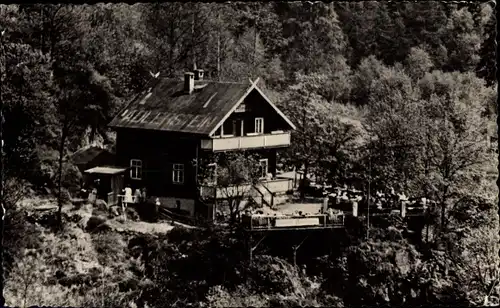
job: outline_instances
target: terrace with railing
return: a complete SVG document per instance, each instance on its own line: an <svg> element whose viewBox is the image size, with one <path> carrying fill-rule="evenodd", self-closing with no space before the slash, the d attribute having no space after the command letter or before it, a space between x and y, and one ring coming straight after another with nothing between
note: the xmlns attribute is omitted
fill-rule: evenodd
<svg viewBox="0 0 500 308"><path fill-rule="evenodd" d="M242 215L242 223L245 229L250 231L269 230L288 230L311 229L322 229L343 228L345 224L345 214L339 214L331 215L325 214L303 215L302 216L288 215L252 214L254 215Z"/></svg>

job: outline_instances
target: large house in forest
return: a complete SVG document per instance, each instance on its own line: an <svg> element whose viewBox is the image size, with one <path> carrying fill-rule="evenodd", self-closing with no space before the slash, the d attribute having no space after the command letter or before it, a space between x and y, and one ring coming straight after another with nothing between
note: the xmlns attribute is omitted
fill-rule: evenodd
<svg viewBox="0 0 500 308"><path fill-rule="evenodd" d="M198 179L200 162L214 153L228 151L250 151L259 156L262 173L261 185L252 185L253 196L260 195L259 201L270 204L275 203L273 197L291 189L291 180L277 177L277 151L290 145L290 135L295 126L266 96L257 86L257 82L240 83L203 80L203 70L184 73L184 79L156 78L124 108L119 112L109 124L116 132L116 173L122 173L120 184L112 184L113 190L112 194L117 194L118 186L128 186L132 189L146 188L148 201L159 200L162 206L182 209L190 214L213 218L217 201L224 198L218 186L204 183Z"/></svg>

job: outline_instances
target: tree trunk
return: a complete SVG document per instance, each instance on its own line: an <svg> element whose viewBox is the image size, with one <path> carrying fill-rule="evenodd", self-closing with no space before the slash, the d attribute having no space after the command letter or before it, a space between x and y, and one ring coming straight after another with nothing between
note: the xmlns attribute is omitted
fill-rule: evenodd
<svg viewBox="0 0 500 308"><path fill-rule="evenodd" d="M54 32L54 27L55 17L57 13L57 9L55 13L53 12L49 22L50 23L48 31L48 36L50 45L49 46L49 55L50 59L52 59L56 49L56 36Z"/></svg>
<svg viewBox="0 0 500 308"><path fill-rule="evenodd" d="M219 23L218 27L217 46L217 77L220 82L221 80L221 39L220 20L220 11L218 14L218 23Z"/></svg>
<svg viewBox="0 0 500 308"><path fill-rule="evenodd" d="M441 232L445 232L446 226L446 205L447 197L449 189L449 185L444 188L443 196L441 200ZM447 170L445 173L445 178L448 179L449 177L449 173Z"/></svg>
<svg viewBox="0 0 500 308"><path fill-rule="evenodd" d="M5 213L4 200L5 199L4 192L4 154L3 148L4 144L3 137L3 125L4 121L3 112L3 95L2 91L3 83L4 77L3 79L4 70L6 70L3 63L6 61L2 61L3 65L0 66L0 143L0 195L0 237L0 307L3 307L5 303L4 292L4 268L3 263L4 257L3 252L4 224ZM2 59L5 59L5 55L3 39L3 34L0 34L0 55Z"/></svg>
<svg viewBox="0 0 500 308"><path fill-rule="evenodd" d="M307 176L309 169L309 161L306 161L304 164L304 172L302 180L301 191L301 199L304 199L305 197L305 192L307 180Z"/></svg>
<svg viewBox="0 0 500 308"><path fill-rule="evenodd" d="M257 23L254 28L254 45L253 52L252 69L252 74L254 78L256 74L256 66L257 48L258 34L257 27Z"/></svg>
<svg viewBox="0 0 500 308"><path fill-rule="evenodd" d="M307 142L307 124L306 117L307 113L306 109L307 101L303 101L302 112L302 116L303 146L303 151L308 152L310 151L310 147L308 147ZM310 155L306 155L308 156L303 163L305 168L303 176L301 183L301 199L304 199L305 195L305 185L307 177L307 175L309 167L309 161Z"/></svg>
<svg viewBox="0 0 500 308"><path fill-rule="evenodd" d="M192 22L192 27L191 31L192 33L191 42L193 67L193 71L197 69L196 62L195 43L195 23L196 15L193 11Z"/></svg>
<svg viewBox="0 0 500 308"><path fill-rule="evenodd" d="M62 228L62 205L63 207L62 200L62 184L63 162L63 158L65 143L67 135L67 125L63 123L63 128L62 130L60 143L59 150L58 174L58 196L57 200L58 204L58 214L57 216L59 228Z"/></svg>
<svg viewBox="0 0 500 308"><path fill-rule="evenodd" d="M41 46L40 51L41 49L42 54L45 54L45 17L44 13L43 4L40 8L41 20L42 29L41 34Z"/></svg>
<svg viewBox="0 0 500 308"><path fill-rule="evenodd" d="M236 219L236 198L230 198L229 202L230 214L230 224L232 227L235 223Z"/></svg>
<svg viewBox="0 0 500 308"><path fill-rule="evenodd" d="M444 201L442 202L441 203L441 232L444 232L445 230L446 209L446 205Z"/></svg>
<svg viewBox="0 0 500 308"><path fill-rule="evenodd" d="M170 76L173 76L175 71L174 64L174 47L175 49L174 42L175 29L173 23L174 22L170 22L170 29L169 27L170 32L169 39L168 38L169 54L169 65L168 67ZM157 67L160 68L160 66Z"/></svg>

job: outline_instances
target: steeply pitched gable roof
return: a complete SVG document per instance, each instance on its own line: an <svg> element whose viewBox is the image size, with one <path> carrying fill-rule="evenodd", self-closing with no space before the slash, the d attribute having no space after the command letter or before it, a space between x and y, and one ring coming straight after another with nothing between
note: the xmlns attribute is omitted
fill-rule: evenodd
<svg viewBox="0 0 500 308"><path fill-rule="evenodd" d="M258 79L252 83L252 84L245 95L238 100L233 106L230 111L226 113L226 114L217 125L213 128L209 134L210 135L212 135L223 123L231 114L234 110L235 111L249 93L253 90L257 91L272 108L284 119L287 124L289 124L291 128L295 130L296 128L294 124L272 103L269 99L257 86Z"/></svg>
<svg viewBox="0 0 500 308"><path fill-rule="evenodd" d="M195 81L195 91L191 94L184 93L184 81L165 78L159 78L151 87L134 98L110 123L110 127L119 128L132 128L171 131L207 135L211 135L237 107L253 89L263 93L256 87L256 83L235 83L208 81ZM294 128L293 124L271 103L272 107ZM270 104L268 99L264 97Z"/></svg>

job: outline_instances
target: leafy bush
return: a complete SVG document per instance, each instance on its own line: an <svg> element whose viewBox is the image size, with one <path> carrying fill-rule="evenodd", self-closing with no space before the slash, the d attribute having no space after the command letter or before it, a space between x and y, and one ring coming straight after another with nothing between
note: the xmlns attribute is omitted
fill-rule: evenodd
<svg viewBox="0 0 500 308"><path fill-rule="evenodd" d="M344 295L344 300L347 305L378 304L394 304L401 305L416 296L417 284L414 280L418 277L422 264L421 257L413 245L409 244L403 237L401 231L394 227L390 227L386 229L374 230L370 233L372 237L368 240L362 242L358 245L347 247L340 257L326 268L324 291ZM324 260L328 263L333 261Z"/></svg>
<svg viewBox="0 0 500 308"><path fill-rule="evenodd" d="M246 282L250 289L263 293L289 295L291 294L304 297L306 294L305 280L295 267L286 261L279 258L275 258L267 256L257 256L252 264L242 264L246 269L244 274L248 277Z"/></svg>
<svg viewBox="0 0 500 308"><path fill-rule="evenodd" d="M268 307L269 301L268 302L269 297L263 294L259 294L257 293L249 296L248 292L240 288L238 290L231 292L225 288L219 285L211 287L208 292L206 298L206 303L208 307Z"/></svg>
<svg viewBox="0 0 500 308"><path fill-rule="evenodd" d="M107 219L101 216L93 216L89 218L89 219L86 226L86 230L90 232L96 231L103 230L107 227L105 227L105 221L106 223Z"/></svg>
<svg viewBox="0 0 500 308"><path fill-rule="evenodd" d="M92 289L90 292L86 293L82 300L82 307L109 307L111 308L136 307L134 302L135 298L133 294L122 292L120 292L118 285L112 285L108 286L103 286Z"/></svg>
<svg viewBox="0 0 500 308"><path fill-rule="evenodd" d="M126 211L127 219L129 219L133 221L140 221L140 216L135 208L127 207Z"/></svg>
<svg viewBox="0 0 500 308"><path fill-rule="evenodd" d="M126 260L127 248L127 244L119 234L112 232L108 231L106 232L102 232L92 235L92 243L98 255L98 259L101 264L108 266L113 266L118 264L122 264Z"/></svg>

